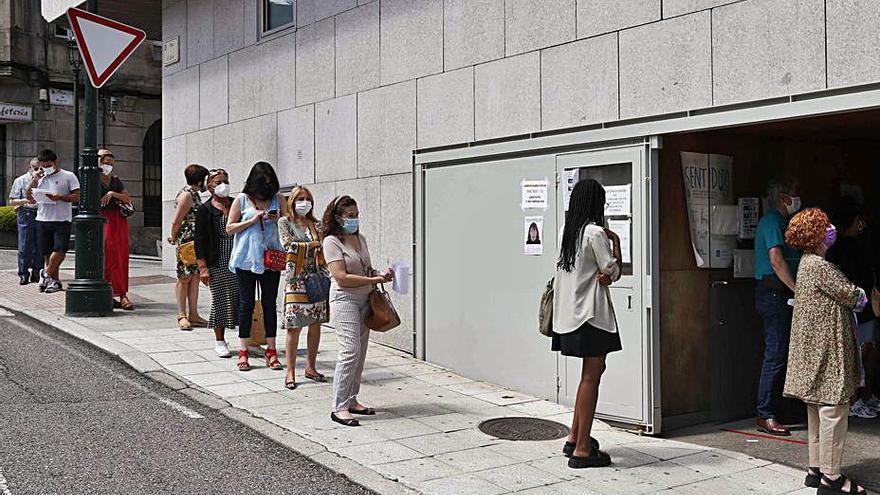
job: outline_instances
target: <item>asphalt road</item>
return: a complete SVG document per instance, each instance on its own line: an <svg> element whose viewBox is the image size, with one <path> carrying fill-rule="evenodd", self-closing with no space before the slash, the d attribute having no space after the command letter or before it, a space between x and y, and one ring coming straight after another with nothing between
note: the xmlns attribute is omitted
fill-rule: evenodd
<svg viewBox="0 0 880 495"><path fill-rule="evenodd" d="M0 314L0 494L207 494L368 494L372 492L221 415L141 375L106 354L29 318Z"/></svg>

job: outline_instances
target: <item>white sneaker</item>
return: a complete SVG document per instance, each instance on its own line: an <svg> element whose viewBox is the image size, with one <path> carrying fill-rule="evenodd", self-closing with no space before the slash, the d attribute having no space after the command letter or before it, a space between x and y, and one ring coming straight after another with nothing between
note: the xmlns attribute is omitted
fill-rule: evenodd
<svg viewBox="0 0 880 495"><path fill-rule="evenodd" d="M230 351L226 342L224 341L216 341L214 349L217 355L222 358L228 358L232 356L232 352Z"/></svg>
<svg viewBox="0 0 880 495"><path fill-rule="evenodd" d="M851 406L850 411L850 416L853 416L864 419L874 419L878 417L878 413L868 406L860 399Z"/></svg>
<svg viewBox="0 0 880 495"><path fill-rule="evenodd" d="M865 405L870 408L874 410L876 412L880 413L880 400L876 396L872 395L870 399L868 401L864 401Z"/></svg>
<svg viewBox="0 0 880 495"><path fill-rule="evenodd" d="M44 292L50 280L47 273L45 269L41 269L39 275L39 280L38 287L40 292Z"/></svg>

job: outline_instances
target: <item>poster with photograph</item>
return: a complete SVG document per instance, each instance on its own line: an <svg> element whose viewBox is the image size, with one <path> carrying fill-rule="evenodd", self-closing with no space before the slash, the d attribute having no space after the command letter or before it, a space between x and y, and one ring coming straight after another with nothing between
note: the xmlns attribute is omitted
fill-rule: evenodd
<svg viewBox="0 0 880 495"><path fill-rule="evenodd" d="M528 256L539 256L543 254L543 243L544 239L543 232L543 222L544 218L539 215L534 217L525 217L524 222L524 254Z"/></svg>
<svg viewBox="0 0 880 495"><path fill-rule="evenodd" d="M537 209L546 210L548 207L548 180L523 180L521 183L521 206L523 210L530 209Z"/></svg>
<svg viewBox="0 0 880 495"><path fill-rule="evenodd" d="M737 235L712 235L710 227L711 208L720 205L735 205L732 180L732 156L687 152L681 152L682 169L686 195L692 245L697 268L727 268L732 266Z"/></svg>

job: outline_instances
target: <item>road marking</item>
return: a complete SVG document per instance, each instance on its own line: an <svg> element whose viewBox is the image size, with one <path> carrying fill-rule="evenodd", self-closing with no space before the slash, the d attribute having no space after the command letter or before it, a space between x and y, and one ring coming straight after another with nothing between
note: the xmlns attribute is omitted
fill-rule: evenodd
<svg viewBox="0 0 880 495"><path fill-rule="evenodd" d="M12 495L12 493L9 489L7 485L8 482L4 476L3 475L1 470L0 472L0 495Z"/></svg>
<svg viewBox="0 0 880 495"><path fill-rule="evenodd" d="M159 401L164 404L177 411L192 419L204 419L204 416L190 409L185 406L174 401L166 398L161 398Z"/></svg>

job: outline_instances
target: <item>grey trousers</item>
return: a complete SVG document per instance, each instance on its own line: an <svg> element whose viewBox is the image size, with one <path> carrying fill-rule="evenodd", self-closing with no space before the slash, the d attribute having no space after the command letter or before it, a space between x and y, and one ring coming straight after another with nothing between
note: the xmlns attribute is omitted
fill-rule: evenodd
<svg viewBox="0 0 880 495"><path fill-rule="evenodd" d="M337 336L339 346L338 355L333 382L333 397L332 412L347 411L355 402L360 389L361 379L368 347L370 331L363 322L368 308L368 296L356 296L340 291L333 291L330 296L330 312Z"/></svg>
<svg viewBox="0 0 880 495"><path fill-rule="evenodd" d="M846 436L848 428L849 403L835 406L811 404L807 403L808 419L808 438L809 462L811 467L819 467L823 474L834 475L840 474Z"/></svg>

